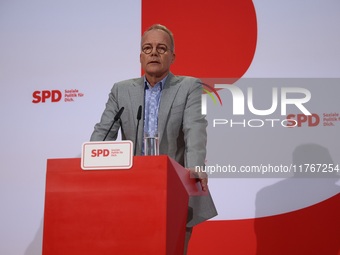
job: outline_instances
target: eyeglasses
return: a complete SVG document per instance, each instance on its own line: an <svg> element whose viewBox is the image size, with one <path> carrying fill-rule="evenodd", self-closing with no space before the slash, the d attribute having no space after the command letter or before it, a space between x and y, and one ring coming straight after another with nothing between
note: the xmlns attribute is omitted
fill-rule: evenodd
<svg viewBox="0 0 340 255"><path fill-rule="evenodd" d="M158 45L156 46L156 50L159 54L163 54L167 52L168 50L167 46L165 45ZM153 52L153 47L150 45L144 45L142 48L142 52L146 54L151 54L152 50Z"/></svg>

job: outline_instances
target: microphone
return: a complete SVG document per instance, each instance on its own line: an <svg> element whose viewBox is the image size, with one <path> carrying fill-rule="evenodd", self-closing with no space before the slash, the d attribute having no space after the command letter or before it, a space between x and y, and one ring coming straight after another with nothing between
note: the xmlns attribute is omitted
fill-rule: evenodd
<svg viewBox="0 0 340 255"><path fill-rule="evenodd" d="M119 119L120 119L120 117L122 114L124 110L124 107L121 107L117 114L115 116L113 122L110 127L103 140L104 142L110 132L115 122Z"/></svg>
<svg viewBox="0 0 340 255"><path fill-rule="evenodd" d="M137 145L138 131L139 127L139 123L141 119L142 113L142 105L140 105L138 109L137 118L137 126L135 140L134 157L136 154Z"/></svg>

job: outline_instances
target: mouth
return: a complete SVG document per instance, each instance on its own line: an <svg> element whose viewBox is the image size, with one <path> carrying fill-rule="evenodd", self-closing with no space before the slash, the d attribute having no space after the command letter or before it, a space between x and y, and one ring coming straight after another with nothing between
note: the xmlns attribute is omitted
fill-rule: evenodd
<svg viewBox="0 0 340 255"><path fill-rule="evenodd" d="M148 64L160 64L160 62L155 60L151 61L149 61Z"/></svg>

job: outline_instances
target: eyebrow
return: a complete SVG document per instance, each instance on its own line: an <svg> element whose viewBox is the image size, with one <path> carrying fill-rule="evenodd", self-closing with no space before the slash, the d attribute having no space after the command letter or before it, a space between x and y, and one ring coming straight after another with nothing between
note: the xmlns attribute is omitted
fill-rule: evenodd
<svg viewBox="0 0 340 255"><path fill-rule="evenodd" d="M162 45L168 47L170 46L165 45L167 44L161 43L159 43L155 46L158 46ZM152 46L152 44L150 43L146 43L142 45L142 47L148 45Z"/></svg>

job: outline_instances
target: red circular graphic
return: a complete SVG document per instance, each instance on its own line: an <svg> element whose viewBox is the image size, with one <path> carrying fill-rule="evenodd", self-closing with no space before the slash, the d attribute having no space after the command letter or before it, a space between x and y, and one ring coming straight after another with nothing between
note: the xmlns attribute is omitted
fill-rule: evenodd
<svg viewBox="0 0 340 255"><path fill-rule="evenodd" d="M171 0L167 1L153 0L142 0L142 31L156 23L160 23L168 27L174 33L175 43L176 60L171 69L174 74L181 75L188 75L203 78L238 78L242 77L249 67L253 59L256 47L257 37L257 24L255 8L251 0L218 0L212 1L194 0Z"/></svg>

